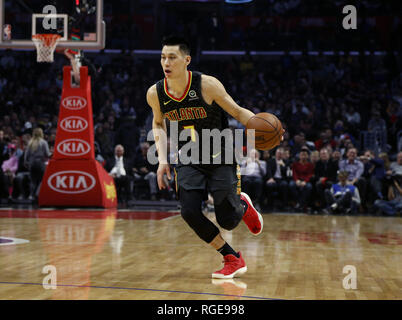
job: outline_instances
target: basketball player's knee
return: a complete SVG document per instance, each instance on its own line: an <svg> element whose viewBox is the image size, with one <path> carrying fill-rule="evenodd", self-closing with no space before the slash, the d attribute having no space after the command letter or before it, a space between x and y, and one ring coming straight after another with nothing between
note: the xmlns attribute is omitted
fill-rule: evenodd
<svg viewBox="0 0 402 320"><path fill-rule="evenodd" d="M244 210L242 206L239 201L236 201L235 196L238 196L231 193L221 202L215 205L215 209L216 217L218 224L223 228L227 230L233 230L238 225L241 220L243 216Z"/></svg>
<svg viewBox="0 0 402 320"><path fill-rule="evenodd" d="M222 218L218 220L217 218L217 220L218 224L224 229L229 231L235 229L241 220L236 216L229 216L231 217Z"/></svg>
<svg viewBox="0 0 402 320"><path fill-rule="evenodd" d="M191 226L194 224L194 209L193 209L189 207L182 207L181 210L181 215L184 220Z"/></svg>
<svg viewBox="0 0 402 320"><path fill-rule="evenodd" d="M189 207L182 207L181 212L182 217L186 222L189 226L195 230L201 229L203 224L202 217L202 212L201 212L195 208Z"/></svg>

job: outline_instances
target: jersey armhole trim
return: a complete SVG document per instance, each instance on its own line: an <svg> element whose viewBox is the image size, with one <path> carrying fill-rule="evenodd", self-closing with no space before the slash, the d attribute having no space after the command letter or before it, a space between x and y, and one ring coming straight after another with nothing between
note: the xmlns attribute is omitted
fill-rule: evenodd
<svg viewBox="0 0 402 320"><path fill-rule="evenodd" d="M199 87L199 91L201 96L201 101L207 105L209 107L218 107L223 110L221 106L214 101L216 100L212 100L212 103L210 104L207 103L202 94L202 75L204 74L200 73Z"/></svg>

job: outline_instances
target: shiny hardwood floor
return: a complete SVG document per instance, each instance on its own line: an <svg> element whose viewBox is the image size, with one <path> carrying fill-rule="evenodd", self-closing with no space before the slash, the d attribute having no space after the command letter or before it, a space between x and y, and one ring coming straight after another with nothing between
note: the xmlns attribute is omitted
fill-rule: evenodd
<svg viewBox="0 0 402 320"><path fill-rule="evenodd" d="M243 222L232 232L224 231L224 237L237 250L242 252L248 266L248 271L243 277L227 281L212 281L211 273L221 267L221 256L196 237L177 213L137 212L109 210L99 211L53 210L11 210L0 210L0 299L192 299L402 299L402 218L334 216L316 216L289 214L264 214L264 232L257 237L251 235ZM345 289L344 284L354 283L347 277L354 274L343 273L345 266L352 266L356 272L356 288ZM52 284L51 277L58 282L56 289L46 289L46 285ZM213 221L214 214L208 214Z"/></svg>

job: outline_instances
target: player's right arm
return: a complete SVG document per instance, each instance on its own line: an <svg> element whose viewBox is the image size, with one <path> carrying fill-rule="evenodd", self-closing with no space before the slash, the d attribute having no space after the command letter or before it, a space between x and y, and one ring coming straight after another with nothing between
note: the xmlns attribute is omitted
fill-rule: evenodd
<svg viewBox="0 0 402 320"><path fill-rule="evenodd" d="M160 105L155 84L148 89L146 97L147 98L147 102L152 109L153 115L152 128L158 155L159 166L157 172L157 180L159 189L163 189L167 187L165 183L163 177L165 173L170 181L171 180L170 167L167 160L167 130L165 120L163 115L160 109Z"/></svg>

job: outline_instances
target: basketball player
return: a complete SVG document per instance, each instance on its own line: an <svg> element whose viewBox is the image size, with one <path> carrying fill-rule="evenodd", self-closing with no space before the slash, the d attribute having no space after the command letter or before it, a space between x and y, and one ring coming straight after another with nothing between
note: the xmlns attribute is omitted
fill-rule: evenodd
<svg viewBox="0 0 402 320"><path fill-rule="evenodd" d="M163 137L158 132L167 131L165 117L172 121L178 121L179 133L183 130L195 130L198 134L200 154L203 146L202 135L202 129L216 129L223 130L229 126L225 111L245 126L254 113L237 105L228 94L221 82L214 77L186 70L191 60L189 46L185 39L178 37L170 36L163 40L161 56L161 64L165 77L147 90L147 101L153 112L153 128L159 163L157 178L159 188L164 190L167 186L163 179L164 175L171 179L170 168L166 158L166 144ZM178 195L181 206L181 214L183 218L199 237L224 256L224 268L211 274L213 278L229 279L247 272L247 267L241 253L236 251L223 239L218 228L207 218L202 214L202 201L207 199L208 192L212 193L217 223L226 230L233 230L242 219L254 235L260 234L263 228L263 220L261 214L256 211L248 195L240 192L238 186L240 182L236 172L237 164L194 164L184 165L179 162L176 169L176 182ZM187 142L178 142L179 149ZM224 146L219 154L224 155ZM216 157L211 152L211 159Z"/></svg>

